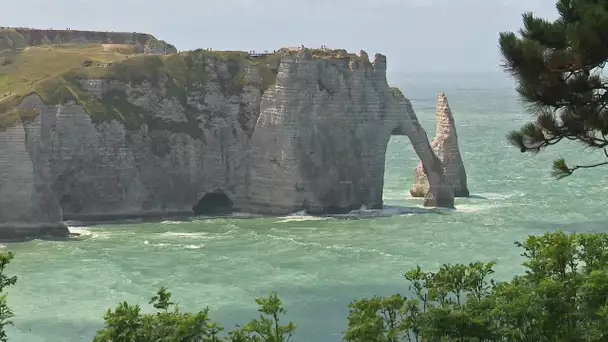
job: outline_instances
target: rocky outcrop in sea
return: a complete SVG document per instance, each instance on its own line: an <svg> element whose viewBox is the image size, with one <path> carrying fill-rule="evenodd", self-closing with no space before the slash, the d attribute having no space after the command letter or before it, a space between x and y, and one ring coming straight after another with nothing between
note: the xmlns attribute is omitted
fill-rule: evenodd
<svg viewBox="0 0 608 342"><path fill-rule="evenodd" d="M469 192L467 185L467 178L465 169L460 152L455 122L445 94L441 92L438 97L436 116L436 135L431 144L433 150L440 160L446 176L453 189L455 197L469 197ZM428 178L424 171L424 164L420 161L415 170L415 177L414 184L410 191L411 195L415 197L425 197L429 189L429 183Z"/></svg>

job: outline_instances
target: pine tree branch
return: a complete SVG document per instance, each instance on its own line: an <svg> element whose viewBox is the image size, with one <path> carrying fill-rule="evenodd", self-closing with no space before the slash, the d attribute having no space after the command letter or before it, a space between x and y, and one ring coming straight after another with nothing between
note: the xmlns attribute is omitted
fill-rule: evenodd
<svg viewBox="0 0 608 342"><path fill-rule="evenodd" d="M557 144L562 140L576 141L594 149L603 149L604 155L608 160L608 140L606 136L608 132L608 79L601 74L608 62L608 37L604 33L608 24L607 16L608 4L604 1L583 1L559 0L558 5L559 19L554 21L546 20L536 17L530 12L523 15L523 26L519 31L519 38L514 32L504 32L499 35L499 46L503 59L502 68L518 81L517 91L535 116L535 121L522 126L520 130L509 133L508 140L513 145L519 147L520 151L536 153L549 146ZM608 161L595 164L568 166L563 159L558 159L553 166L553 175L560 179L571 174L578 169L585 169L608 165Z"/></svg>
<svg viewBox="0 0 608 342"><path fill-rule="evenodd" d="M555 160L553 164L552 176L558 180L566 177L571 175L575 171L579 169L588 169L608 165L608 161L593 164L581 165L576 165L572 167L568 167L568 166L563 158L558 158L560 159ZM604 154L608 159L608 151L604 147Z"/></svg>
<svg viewBox="0 0 608 342"><path fill-rule="evenodd" d="M599 163L588 165L575 165L572 169L571 167L571 172L572 172L577 169L582 169L593 168L605 165L608 165L608 161L606 162Z"/></svg>

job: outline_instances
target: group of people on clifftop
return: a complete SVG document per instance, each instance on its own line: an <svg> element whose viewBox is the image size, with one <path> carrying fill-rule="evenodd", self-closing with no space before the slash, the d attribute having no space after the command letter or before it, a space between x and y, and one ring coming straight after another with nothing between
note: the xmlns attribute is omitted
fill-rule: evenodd
<svg viewBox="0 0 608 342"><path fill-rule="evenodd" d="M274 50L271 52L270 52L266 50L264 52L260 52L253 50L251 50L247 53L250 55L266 55L276 53L276 50Z"/></svg>
<svg viewBox="0 0 608 342"><path fill-rule="evenodd" d="M249 50L248 53L249 55L256 56L261 56L266 55L273 54L277 52L277 50L272 50L274 51L270 52L266 50L264 52L260 52L253 50ZM320 48L321 49L325 50L329 50L329 47L326 45L321 45ZM296 49L302 50L306 49L304 45L301 45L301 46ZM287 48L290 50L294 50L297 48ZM212 50L210 49L209 49L210 51Z"/></svg>

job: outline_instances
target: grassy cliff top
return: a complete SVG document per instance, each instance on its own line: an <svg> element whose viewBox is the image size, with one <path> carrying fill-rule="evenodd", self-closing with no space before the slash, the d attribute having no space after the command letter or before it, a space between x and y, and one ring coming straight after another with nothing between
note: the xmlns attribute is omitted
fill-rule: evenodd
<svg viewBox="0 0 608 342"><path fill-rule="evenodd" d="M15 109L26 95L37 93L46 104L62 104L68 101L76 101L83 105L94 120L109 120L116 119L136 125L140 122L129 117L136 114L137 108L126 108L125 94L113 94L121 102L122 110L118 110L111 99L101 99L93 98L83 90L79 80L84 79L109 79L137 85L145 81L156 83L162 79L166 82L165 87L172 91L171 95L185 101L185 92L193 83L204 83L208 77L209 61L224 61L230 75L224 82L225 92L239 92L248 82L244 73L245 66L257 67L262 80L258 85L263 92L275 82L277 70L282 54L276 53L253 58L247 52L233 51L208 51L202 49L166 55L160 54L137 54L133 45L110 44L63 44L59 45L31 46L22 49L0 51L0 130L4 130L19 121L38 114L34 112Z"/></svg>
<svg viewBox="0 0 608 342"><path fill-rule="evenodd" d="M24 96L32 92L37 92L42 98L53 90L44 88L45 81L76 68L83 68L86 64L97 65L105 64L115 61L123 60L134 54L135 47L130 45L77 45L63 44L65 45L31 46L16 50L6 50L0 51L0 129L10 126L19 119L19 114L15 109L20 103Z"/></svg>
<svg viewBox="0 0 608 342"><path fill-rule="evenodd" d="M37 45L41 44L40 38L41 39L46 36L47 38L51 39L58 35L61 37L76 36L80 36L87 39L98 41L105 41L114 40L114 43L119 44L128 44L127 41L138 42L143 44L151 40L156 40L155 36L145 33L131 32L98 31L63 29L47 29L25 28L5 28L2 30L12 30L26 37L30 38L30 45Z"/></svg>
<svg viewBox="0 0 608 342"><path fill-rule="evenodd" d="M0 50L9 49L20 49L29 46L37 46L53 44L79 43L102 44L114 44L143 45L148 44L165 46L169 52L177 52L174 46L163 41L157 39L152 35L144 33L130 32L87 31L83 30L59 29L43 29L21 28L0 27Z"/></svg>
<svg viewBox="0 0 608 342"><path fill-rule="evenodd" d="M308 49L312 54L313 58L318 59L346 59L350 60L362 57L354 53L350 53L345 50L341 49Z"/></svg>
<svg viewBox="0 0 608 342"><path fill-rule="evenodd" d="M367 54L363 51L359 54L349 52L343 49L315 48L282 48L276 52L278 53L285 54L294 54L299 53L303 51L309 53L313 59L332 60L348 61L357 60L365 60L369 63L369 58Z"/></svg>
<svg viewBox="0 0 608 342"><path fill-rule="evenodd" d="M109 97L95 98L84 90L80 79L105 79L116 80L126 84L136 85L146 82L157 84L162 80L170 95L180 101L187 111L189 106L185 94L195 84L201 84L208 80L210 69L225 66L229 75L224 71L223 76L215 79L226 94L238 94L252 80L245 75L245 68L257 68L260 78L255 85L263 92L275 83L281 58L286 54L300 53L297 49L281 49L273 53L251 56L248 52L234 51L210 51L201 49L171 54L140 54L134 44L124 44L66 44L31 46L17 49L0 50L0 131L20 121L33 118L38 114L31 110L16 110L24 97L33 93L38 94L46 104L63 104L69 101L75 101L83 105L94 121L118 120L135 129L144 122L142 109L128 103L125 91L111 91ZM368 55L363 52L359 55L340 50L320 49L305 49L316 59L347 61L357 60L369 63ZM19 33L14 30L4 30L8 32ZM21 37L28 37L20 33Z"/></svg>

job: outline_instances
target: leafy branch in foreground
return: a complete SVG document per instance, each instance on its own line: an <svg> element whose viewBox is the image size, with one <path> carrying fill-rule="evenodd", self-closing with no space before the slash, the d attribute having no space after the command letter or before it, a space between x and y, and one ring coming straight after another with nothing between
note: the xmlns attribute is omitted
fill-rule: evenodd
<svg viewBox="0 0 608 342"><path fill-rule="evenodd" d="M534 122L527 123L517 131L510 132L507 137L509 142L524 152L536 153L565 139L581 143L586 147L604 151L604 157L608 158L605 149L608 145L608 82L601 74L608 58L608 2L595 0L559 0L556 5L559 15L558 20L550 21L536 17L531 13L525 13L519 36L512 32L500 33L499 44L504 63L502 68L516 79L518 85L516 89L535 117ZM568 176L578 169L596 167L608 164L608 161L569 167L562 158L554 162L552 175L558 179Z"/></svg>
<svg viewBox="0 0 608 342"><path fill-rule="evenodd" d="M7 341L7 336L5 331L5 327L14 323L10 320L14 315L12 311L7 304L7 294L3 291L7 287L14 286L17 281L17 276L9 277L5 274L5 270L7 266L12 260L14 258L14 254L11 252L1 252L0 255L0 320L0 341Z"/></svg>
<svg viewBox="0 0 608 342"><path fill-rule="evenodd" d="M255 319L231 332L225 337L219 337L224 328L210 320L208 307L196 313L182 312L178 306L171 301L171 294L165 287L161 287L155 296L149 301L158 312L143 314L139 305L131 305L126 302L121 303L113 310L108 310L104 317L105 324L104 328L98 331L94 341L99 342L134 342L169 341L192 342L196 341L209 342L229 341L238 342L287 342L295 331L295 325L290 322L286 325L279 325L279 319L286 311L276 293L271 293L268 297L255 299L261 313L260 319Z"/></svg>
<svg viewBox="0 0 608 342"><path fill-rule="evenodd" d="M276 292L272 292L267 298L257 298L256 302L259 306L258 310L261 314L259 319L255 319L244 325L237 330L229 333L230 340L234 342L244 342L248 341L253 342L285 342L289 341L296 329L296 325L290 322L286 325L279 325L279 316L286 313Z"/></svg>
<svg viewBox="0 0 608 342"><path fill-rule="evenodd" d="M418 267L406 273L405 277L410 283L411 299L397 294L389 297L376 297L354 301L349 307L348 328L344 335L346 341L381 341L385 342L408 341L462 341L479 342L483 341L546 342L562 341L577 342L599 342L608 340L608 234L566 234L559 231L541 236L530 236L524 243L516 243L523 251L525 273L509 281L497 282L487 279L493 272L494 263L479 263L444 265L436 272L424 272Z"/></svg>

